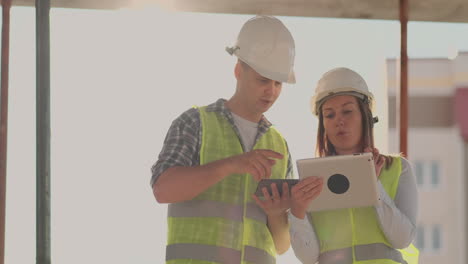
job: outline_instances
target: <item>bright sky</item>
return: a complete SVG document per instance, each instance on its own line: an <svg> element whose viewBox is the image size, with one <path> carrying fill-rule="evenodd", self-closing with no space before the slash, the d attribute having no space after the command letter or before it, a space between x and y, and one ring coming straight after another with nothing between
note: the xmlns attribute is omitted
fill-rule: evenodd
<svg viewBox="0 0 468 264"><path fill-rule="evenodd" d="M190 106L208 104L220 97L229 98L234 92L234 60L223 49L233 43L242 25L250 16L207 14L174 13L153 8L144 10L99 11L56 9L51 10L51 42L52 192L52 262L72 264L85 263L163 263L166 239L166 206L155 203L149 184L151 166L156 160L171 121ZM393 58L399 55L399 23L394 21L345 20L296 17L280 17L294 36L297 48L296 67L297 85L286 85L280 98L267 116L280 130L287 139L294 159L314 156L316 120L309 111L309 100L319 76L331 68L341 66L353 68L364 76L377 98L377 115L386 116L385 58ZM7 195L6 263L35 263L35 10L31 8L12 8ZM458 50L468 51L468 24L426 23L409 23L409 57L448 57ZM382 150L387 149L385 120L380 118L377 141ZM290 249L285 255L278 258L278 263L299 263Z"/></svg>

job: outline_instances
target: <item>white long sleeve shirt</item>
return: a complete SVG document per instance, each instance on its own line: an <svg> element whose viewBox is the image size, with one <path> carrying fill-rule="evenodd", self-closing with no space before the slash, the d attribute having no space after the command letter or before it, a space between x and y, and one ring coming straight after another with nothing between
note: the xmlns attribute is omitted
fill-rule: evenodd
<svg viewBox="0 0 468 264"><path fill-rule="evenodd" d="M418 212L418 198L416 182L409 162L405 159L401 157L402 167L401 174L395 200L391 199L379 181L378 185L381 203L375 207L380 225L380 226L386 237L393 247L398 249L407 247L413 241L416 231L416 224ZM300 219L289 213L291 244L297 258L304 264L313 264L317 262L320 254L319 243L314 230L313 226L309 221L307 217Z"/></svg>

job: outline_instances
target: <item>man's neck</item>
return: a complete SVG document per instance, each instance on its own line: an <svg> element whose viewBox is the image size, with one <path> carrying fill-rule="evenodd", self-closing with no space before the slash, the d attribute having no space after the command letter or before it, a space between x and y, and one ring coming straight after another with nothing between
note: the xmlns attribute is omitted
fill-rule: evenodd
<svg viewBox="0 0 468 264"><path fill-rule="evenodd" d="M240 101L233 97L227 101L226 101L225 105L230 111L243 118L252 122L258 123L261 119L263 115L264 114L258 114L249 112L247 107L244 106Z"/></svg>

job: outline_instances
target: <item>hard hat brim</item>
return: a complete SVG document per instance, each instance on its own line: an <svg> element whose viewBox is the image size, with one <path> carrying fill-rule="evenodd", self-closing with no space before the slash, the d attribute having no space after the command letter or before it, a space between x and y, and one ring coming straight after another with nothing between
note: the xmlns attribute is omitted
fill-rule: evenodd
<svg viewBox="0 0 468 264"><path fill-rule="evenodd" d="M296 79L295 74L293 69L287 74L277 72L273 72L266 69L265 68L248 61L248 60L242 57L238 52L238 50L235 50L232 55L234 55L239 59L248 65L259 74L264 77L272 80L284 83L292 84L296 84ZM228 50L226 51L230 54Z"/></svg>
<svg viewBox="0 0 468 264"><path fill-rule="evenodd" d="M332 93L323 93L317 94L311 97L311 102L310 104L312 113L317 116L319 115L319 109L324 102L329 99L336 96L345 95L349 95L354 96L363 100L366 96L369 100L369 102L371 110L373 109L374 99L374 95L370 92L364 92L360 90L352 88L340 88L342 89L337 89Z"/></svg>

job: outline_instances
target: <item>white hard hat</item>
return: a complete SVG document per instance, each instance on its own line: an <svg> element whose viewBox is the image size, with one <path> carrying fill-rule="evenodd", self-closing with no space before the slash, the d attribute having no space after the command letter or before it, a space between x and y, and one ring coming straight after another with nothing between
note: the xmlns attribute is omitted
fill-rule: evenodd
<svg viewBox="0 0 468 264"><path fill-rule="evenodd" d="M293 68L295 55L295 44L291 34L281 21L276 18L269 16L257 16L250 19L244 24L239 33L235 46L226 48L227 52L238 57L242 61L248 65L261 75L272 80L281 82L294 83L296 82Z"/></svg>
<svg viewBox="0 0 468 264"><path fill-rule="evenodd" d="M319 110L325 99L338 95L352 95L367 101L372 109L374 98L373 94L369 90L365 81L359 74L352 70L343 67L333 69L325 73L318 82L317 86L315 90L315 95L311 99L311 110L315 115L319 115Z"/></svg>

